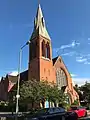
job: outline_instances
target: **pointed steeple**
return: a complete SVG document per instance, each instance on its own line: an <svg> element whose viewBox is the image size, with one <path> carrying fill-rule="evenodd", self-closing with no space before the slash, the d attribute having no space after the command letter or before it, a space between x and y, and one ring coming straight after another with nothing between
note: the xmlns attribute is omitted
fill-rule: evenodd
<svg viewBox="0 0 90 120"><path fill-rule="evenodd" d="M34 29L32 34L31 39L35 37L37 36L35 35L41 35L46 38L50 40L50 37L47 31L45 24L44 16L43 15L40 4L39 3L36 16L34 20Z"/></svg>

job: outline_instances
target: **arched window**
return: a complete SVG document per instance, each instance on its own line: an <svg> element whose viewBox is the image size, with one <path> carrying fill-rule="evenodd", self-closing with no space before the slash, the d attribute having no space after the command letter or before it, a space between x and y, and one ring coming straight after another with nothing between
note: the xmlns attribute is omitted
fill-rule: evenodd
<svg viewBox="0 0 90 120"><path fill-rule="evenodd" d="M57 84L60 89L65 86L67 86L67 77L64 71L64 69L63 71L60 67L58 70L57 68L56 75Z"/></svg>
<svg viewBox="0 0 90 120"><path fill-rule="evenodd" d="M42 56L45 57L45 41L43 39L42 46Z"/></svg>
<svg viewBox="0 0 90 120"><path fill-rule="evenodd" d="M45 54L46 53L45 57L48 58L48 48L46 44Z"/></svg>
<svg viewBox="0 0 90 120"><path fill-rule="evenodd" d="M50 60L50 46L48 42L46 45L46 51L45 49L46 53L46 58L49 58Z"/></svg>

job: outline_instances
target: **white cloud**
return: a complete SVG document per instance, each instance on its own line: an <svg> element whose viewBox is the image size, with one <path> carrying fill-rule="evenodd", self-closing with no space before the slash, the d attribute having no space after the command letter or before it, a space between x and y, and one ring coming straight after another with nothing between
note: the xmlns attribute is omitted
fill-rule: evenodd
<svg viewBox="0 0 90 120"><path fill-rule="evenodd" d="M82 59L84 57L82 56L78 57L76 58L78 59Z"/></svg>
<svg viewBox="0 0 90 120"><path fill-rule="evenodd" d="M72 56L77 53L74 51L70 52L61 54L61 56Z"/></svg>
<svg viewBox="0 0 90 120"><path fill-rule="evenodd" d="M90 64L90 62L86 61L85 62L84 64Z"/></svg>
<svg viewBox="0 0 90 120"><path fill-rule="evenodd" d="M13 76L17 76L18 75L18 71L11 71L13 72L9 73L9 75Z"/></svg>
<svg viewBox="0 0 90 120"><path fill-rule="evenodd" d="M76 61L82 63L83 62L87 62L87 58L82 55L78 57L76 57Z"/></svg>
<svg viewBox="0 0 90 120"><path fill-rule="evenodd" d="M90 57L90 54L87 54L88 57Z"/></svg>
<svg viewBox="0 0 90 120"><path fill-rule="evenodd" d="M60 48L53 48L53 52L58 52Z"/></svg>
<svg viewBox="0 0 90 120"><path fill-rule="evenodd" d="M68 44L70 45L63 45L59 48L62 49L68 48L72 47L72 44Z"/></svg>
<svg viewBox="0 0 90 120"><path fill-rule="evenodd" d="M68 55L71 56L75 54L77 52L73 51L71 53L71 51L67 53L63 53L63 50L67 48L73 48L81 44L79 43L74 40L71 44L63 45L62 46L58 48L54 48L53 51L55 53L59 54L60 51L60 54L64 55Z"/></svg>
<svg viewBox="0 0 90 120"><path fill-rule="evenodd" d="M74 84L78 84L78 86L84 85L86 81L89 82L90 82L90 78L72 78L72 79L74 83Z"/></svg>
<svg viewBox="0 0 90 120"><path fill-rule="evenodd" d="M76 46L76 45L80 45L81 44L75 41L74 40L71 44L63 45L59 48L54 48L53 51L59 51L61 49L72 48Z"/></svg>
<svg viewBox="0 0 90 120"><path fill-rule="evenodd" d="M88 38L89 43L87 44L90 45L90 38Z"/></svg>
<svg viewBox="0 0 90 120"><path fill-rule="evenodd" d="M81 44L75 41L74 41L70 44L66 45L62 45L60 48L60 49L71 48L76 47L74 46L79 45Z"/></svg>
<svg viewBox="0 0 90 120"><path fill-rule="evenodd" d="M90 38L87 39L90 40Z"/></svg>
<svg viewBox="0 0 90 120"><path fill-rule="evenodd" d="M77 62L86 62L88 60L85 58L81 58L83 59L76 59Z"/></svg>
<svg viewBox="0 0 90 120"><path fill-rule="evenodd" d="M89 66L90 62L90 54L85 54L87 55L83 54L82 54L78 57L76 57L76 61L80 63L88 64Z"/></svg>
<svg viewBox="0 0 90 120"><path fill-rule="evenodd" d="M73 74L71 72L70 76L71 74L71 77L75 77L79 75Z"/></svg>
<svg viewBox="0 0 90 120"><path fill-rule="evenodd" d="M83 54L82 56L83 58L87 58L88 61L90 58L90 54Z"/></svg>

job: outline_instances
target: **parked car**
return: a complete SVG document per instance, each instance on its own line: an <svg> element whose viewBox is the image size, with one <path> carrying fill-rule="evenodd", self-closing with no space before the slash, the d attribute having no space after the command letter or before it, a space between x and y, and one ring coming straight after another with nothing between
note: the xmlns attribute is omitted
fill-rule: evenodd
<svg viewBox="0 0 90 120"><path fill-rule="evenodd" d="M35 113L29 114L24 115L25 119L26 120L78 120L78 116L77 115L75 112L66 112L64 108L59 107L55 107L53 108L47 108L36 111Z"/></svg>
<svg viewBox="0 0 90 120"><path fill-rule="evenodd" d="M77 113L78 117L86 117L87 115L87 111L85 107L78 106L75 106L71 107L69 111L73 111L73 112Z"/></svg>

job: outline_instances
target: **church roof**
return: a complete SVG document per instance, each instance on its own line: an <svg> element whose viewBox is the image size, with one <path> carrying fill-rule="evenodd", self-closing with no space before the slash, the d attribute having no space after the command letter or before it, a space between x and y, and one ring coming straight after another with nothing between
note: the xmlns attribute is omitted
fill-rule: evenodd
<svg viewBox="0 0 90 120"><path fill-rule="evenodd" d="M38 35L41 35L46 38L50 40L50 37L48 33L45 25L45 21L44 18L40 4L39 5L37 11L36 18L35 16L34 23L34 28L31 38L32 39Z"/></svg>
<svg viewBox="0 0 90 120"><path fill-rule="evenodd" d="M6 80L7 78L9 82L8 91L9 92L12 90L17 83L18 76L7 75L6 78ZM20 82L27 81L28 79L28 70L25 71L20 73ZM3 79L2 83L4 81ZM1 83L1 82L0 81L0 83Z"/></svg>
<svg viewBox="0 0 90 120"><path fill-rule="evenodd" d="M55 63L58 58L58 56L52 59L53 63L54 66Z"/></svg>
<svg viewBox="0 0 90 120"><path fill-rule="evenodd" d="M28 70L21 72L20 75L20 81L22 82L23 81L27 81L28 79ZM8 75L9 82L10 81L13 83L17 83L17 78L18 74L17 76Z"/></svg>

